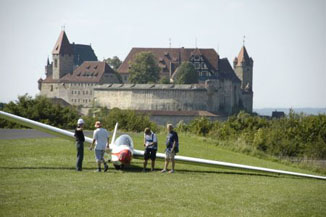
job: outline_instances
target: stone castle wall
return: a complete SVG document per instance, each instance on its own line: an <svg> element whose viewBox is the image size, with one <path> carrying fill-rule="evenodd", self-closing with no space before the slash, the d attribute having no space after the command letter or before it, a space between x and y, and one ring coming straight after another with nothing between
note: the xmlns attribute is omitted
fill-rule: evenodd
<svg viewBox="0 0 326 217"><path fill-rule="evenodd" d="M104 85L94 88L94 98L96 105L106 107L110 109L117 107L121 109L146 110L182 111L203 110L213 112L219 112L220 108L218 91L213 86L213 90L210 90L204 87L198 87L194 85L134 85L134 87L131 85Z"/></svg>
<svg viewBox="0 0 326 217"><path fill-rule="evenodd" d="M94 94L94 90L95 84L93 83L42 83L40 94L45 96L49 98L61 98L63 99L70 104L78 106L81 105L84 107L91 107L93 102Z"/></svg>
<svg viewBox="0 0 326 217"><path fill-rule="evenodd" d="M202 110L217 113L231 114L240 109L240 99L246 111L252 112L252 93L241 93L240 84L235 84L230 81L225 81L222 83L214 82L210 84L202 85L182 85L142 84L111 84L97 85L94 83L43 83L40 94L52 98L61 98L72 105L87 107L92 107L94 102L96 106L106 107L110 109L117 107L121 109L144 110L182 111L195 111Z"/></svg>

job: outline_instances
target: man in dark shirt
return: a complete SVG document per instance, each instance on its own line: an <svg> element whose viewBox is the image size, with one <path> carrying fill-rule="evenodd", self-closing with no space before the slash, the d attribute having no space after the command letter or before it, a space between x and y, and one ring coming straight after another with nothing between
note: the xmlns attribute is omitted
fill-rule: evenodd
<svg viewBox="0 0 326 217"><path fill-rule="evenodd" d="M83 132L83 127L84 123L83 119L79 119L77 123L77 128L75 129L75 133L74 135L76 139L77 157L76 167L76 171L82 171L82 165L84 154L84 144L85 138Z"/></svg>
<svg viewBox="0 0 326 217"><path fill-rule="evenodd" d="M172 169L168 172L170 173L174 173L175 163L175 158L174 160L175 154L179 152L179 144L177 132L173 131L173 127L172 124L168 124L167 127L168 132L166 144L166 151L165 162L163 170L161 171L162 173L167 171L167 168L170 161L172 162Z"/></svg>

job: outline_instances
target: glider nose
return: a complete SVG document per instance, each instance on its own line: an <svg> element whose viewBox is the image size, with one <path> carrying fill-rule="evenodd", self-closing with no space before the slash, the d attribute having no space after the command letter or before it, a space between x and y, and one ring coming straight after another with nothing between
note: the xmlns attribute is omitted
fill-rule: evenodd
<svg viewBox="0 0 326 217"><path fill-rule="evenodd" d="M121 150L119 157L119 161L124 165L129 165L131 161L132 157L131 151L126 149L122 151Z"/></svg>

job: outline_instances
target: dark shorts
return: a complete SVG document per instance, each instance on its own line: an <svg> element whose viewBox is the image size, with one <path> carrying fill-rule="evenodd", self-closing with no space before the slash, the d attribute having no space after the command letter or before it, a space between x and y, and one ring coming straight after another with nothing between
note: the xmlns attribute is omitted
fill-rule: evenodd
<svg viewBox="0 0 326 217"><path fill-rule="evenodd" d="M155 149L145 149L144 155L144 159L147 160L149 159L154 160L156 159L156 154L157 150Z"/></svg>

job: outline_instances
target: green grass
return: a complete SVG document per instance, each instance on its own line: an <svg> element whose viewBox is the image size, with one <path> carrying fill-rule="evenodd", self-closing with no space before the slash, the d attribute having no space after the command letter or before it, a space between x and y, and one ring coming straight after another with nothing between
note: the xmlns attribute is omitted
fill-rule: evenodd
<svg viewBox="0 0 326 217"><path fill-rule="evenodd" d="M95 167L93 153L85 149L84 172L75 172L74 168L76 151L73 142L68 141L57 138L53 139L37 139L0 140L0 216L279 216L326 216L326 181L320 180L263 174L259 174L251 172L177 164L175 174L162 174L158 172L164 164L157 161L157 172L149 173L141 173L142 161L134 160L130 169L126 171L114 171L111 166L108 173L94 173ZM180 135L180 155L191 156L272 168L315 174L313 172L237 153L215 146L212 141L208 141L203 138L186 135ZM135 141L136 148L142 149L141 140L142 134L131 134ZM158 135L160 153L164 150L165 135Z"/></svg>

